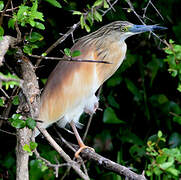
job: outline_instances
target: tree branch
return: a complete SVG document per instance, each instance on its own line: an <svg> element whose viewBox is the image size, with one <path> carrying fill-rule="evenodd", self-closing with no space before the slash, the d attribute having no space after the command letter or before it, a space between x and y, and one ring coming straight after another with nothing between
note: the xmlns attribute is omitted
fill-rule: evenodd
<svg viewBox="0 0 181 180"><path fill-rule="evenodd" d="M4 58L4 57L6 53L9 48L9 46L13 46L16 41L16 38L15 38L11 36L3 36L3 40L0 41L0 66L2 66Z"/></svg>
<svg viewBox="0 0 181 180"><path fill-rule="evenodd" d="M53 49L59 44L63 42L68 36L72 34L75 30L76 29L79 27L80 23L81 22L79 22L75 24L68 30L69 31L60 38L52 45L45 51L45 54L49 54L50 50L51 52L52 50ZM42 58L41 58L37 61L36 66L37 67L38 67L42 60Z"/></svg>
<svg viewBox="0 0 181 180"><path fill-rule="evenodd" d="M87 148L88 149L84 149L81 153L81 154L83 158L83 159L90 160L94 162L104 168L109 170L110 171L114 172L119 175L124 175L126 177L130 179L139 180L146 180L145 176L143 175L139 175L135 173L126 167L112 161L100 155L95 152L94 152Z"/></svg>
<svg viewBox="0 0 181 180"><path fill-rule="evenodd" d="M90 179L87 175L83 173L78 164L69 157L63 150L55 141L49 134L46 130L47 129L41 128L41 125L40 127L38 123L37 126L37 127L42 134L44 135L47 140L51 145L60 155L75 171L79 176L85 180L89 180Z"/></svg>
<svg viewBox="0 0 181 180"><path fill-rule="evenodd" d="M23 112L28 116L33 118L37 118L39 111L39 105L40 101L39 94L39 88L37 78L34 69L35 69L27 57L23 55L22 51L19 49L17 54L17 58L22 60L21 62L21 66L22 76L24 81L22 87L23 95L25 96L21 96L20 100L20 104L18 108L19 109L21 109L21 105L25 106L28 106L28 112ZM16 150L17 162L17 168L16 175L17 175L16 179L19 180L29 180L29 173L28 169L29 159L29 153L23 150L24 145L30 143L32 135L32 131L28 128L24 127L26 128L21 129L17 129L17 146Z"/></svg>
<svg viewBox="0 0 181 180"><path fill-rule="evenodd" d="M135 173L128 168L112 161L109 159L104 157L93 151L88 148L84 149L83 149L80 154L83 159L88 160L95 162L95 163L103 168L104 168L115 173L119 175L124 176L130 179L131 180L146 180L146 176L145 178L144 173L141 175ZM72 147L76 149L74 150L78 150L79 148L79 146L71 143L71 148L69 147L70 145L67 145L68 142L63 142L65 141L61 138L57 139L60 143L68 147L72 150Z"/></svg>
<svg viewBox="0 0 181 180"><path fill-rule="evenodd" d="M97 63L111 64L113 64L107 61L98 60L84 59L78 59L71 57L62 57L64 58L57 57L49 57L43 56L33 55L29 55L30 57L43 59L50 60L64 61L73 62L82 62Z"/></svg>

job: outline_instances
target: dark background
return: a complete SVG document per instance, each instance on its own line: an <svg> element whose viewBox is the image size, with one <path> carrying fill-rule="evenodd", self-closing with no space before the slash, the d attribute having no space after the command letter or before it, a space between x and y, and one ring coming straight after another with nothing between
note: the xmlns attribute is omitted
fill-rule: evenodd
<svg viewBox="0 0 181 180"><path fill-rule="evenodd" d="M100 107L104 111L99 111L95 114L86 140L86 144L95 148L96 152L124 165L135 168L136 172L140 173L146 168L148 161L145 150L148 139L156 134L160 129L168 141L165 146L170 147L169 140L175 133L177 137L175 146L179 146L181 142L180 133L180 126L172 120L173 116L169 112L180 113L180 103L181 93L177 89L178 78L172 78L168 72L168 65L164 61L166 55L163 49L165 45L160 43L159 39L148 33L139 35L133 36L126 40L128 48L126 59L124 63L111 79L104 83L100 97ZM32 52L35 54L40 54L45 50L59 38L61 33L66 33L68 28L79 21L79 16L72 16L71 10L85 10L87 3L91 4L95 1L69 1L66 3L61 1L63 8L59 9L50 5L44 1L40 2L39 10L44 13L46 30L40 31L44 38L39 49ZM158 1L152 1L164 19L162 19L151 5L147 9L146 16L153 21L143 19L146 24L158 24L168 28L168 30L156 32L161 38L166 40L173 39L177 45L181 42L181 25L180 21L181 1L177 0L160 0ZM10 135L0 132L1 151L0 156L0 173L4 175L4 179L14 179L15 167L15 152L16 138ZM118 20L124 20L129 21L135 24L142 24L133 12L128 12L127 8L129 8L128 4L124 1L120 1L114 6L115 12L111 11L104 16L101 23L95 22L91 29L93 31L106 24ZM115 175L107 172L88 161L88 169L90 173L90 177L94 179L114 179ZM41 63L41 67L37 71L37 75L40 80L40 86L42 89L44 85L41 80L48 77L48 76L58 62L45 60ZM55 179L52 175L53 171L52 169L42 172L36 169L36 164L34 156L31 159L30 167L31 179ZM56 154L42 137L38 137L39 149L43 156L51 159ZM51 52L49 56L62 56L61 50L65 48L71 48L72 44L71 36ZM104 115L106 117L105 110L111 107L114 111L112 117L116 117L125 123L103 122ZM146 5L148 1L140 1L136 0L133 4L136 11L139 15L143 14L143 9ZM88 33L79 27L74 33L74 39L76 39ZM60 129L63 136L68 140L76 143L75 137ZM78 130L83 136L88 119L88 115L83 115L81 120L85 126L82 130ZM11 132L16 131L5 123L2 128ZM10 66L14 66L15 62L10 60L8 54L6 60ZM54 137L57 137L52 126L49 130ZM77 175L73 174L66 179L75 179ZM153 78L154 71L158 66L158 70L155 77ZM16 107L13 107L11 114L15 113ZM60 176L64 173L64 168L60 172ZM7 28L7 34L12 32ZM129 89L129 82L133 83ZM1 72L6 70L1 67ZM33 63L37 62L32 58ZM37 173L34 173L35 168Z"/></svg>

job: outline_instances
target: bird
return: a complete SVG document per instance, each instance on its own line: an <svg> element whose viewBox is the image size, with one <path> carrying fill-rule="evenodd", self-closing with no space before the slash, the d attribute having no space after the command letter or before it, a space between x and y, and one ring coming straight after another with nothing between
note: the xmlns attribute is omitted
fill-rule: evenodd
<svg viewBox="0 0 181 180"><path fill-rule="evenodd" d="M76 50L80 51L80 55L74 58L77 59L97 61L106 61L110 64L102 63L78 62L60 61L49 76L41 96L40 105L40 111L38 119L42 120L41 127L46 128L56 122L63 129L68 123L71 126L80 147L80 149L75 153L75 157L78 157L80 152L85 148L90 148L85 145L80 136L77 129L81 126L79 119L82 113L94 114L98 108L99 104L99 98L95 94L101 85L109 78L113 75L120 66L125 58L127 49L127 45L125 41L128 37L145 32L149 32L161 29L166 29L165 27L154 25L136 25L126 21L114 21L87 35L82 37L72 46L71 51L72 52Z"/></svg>

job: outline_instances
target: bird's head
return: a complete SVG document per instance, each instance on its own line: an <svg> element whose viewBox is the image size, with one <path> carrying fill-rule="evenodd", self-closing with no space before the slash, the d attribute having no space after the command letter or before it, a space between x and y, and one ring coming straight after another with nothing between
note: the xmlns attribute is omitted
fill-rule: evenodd
<svg viewBox="0 0 181 180"><path fill-rule="evenodd" d="M163 30L168 28L166 28L161 26L153 25L136 25L131 23L127 21L118 21L108 24L106 28L110 30L114 33L114 31L119 33L121 36L121 40L124 40L133 35L138 34L145 32L149 32L157 30Z"/></svg>

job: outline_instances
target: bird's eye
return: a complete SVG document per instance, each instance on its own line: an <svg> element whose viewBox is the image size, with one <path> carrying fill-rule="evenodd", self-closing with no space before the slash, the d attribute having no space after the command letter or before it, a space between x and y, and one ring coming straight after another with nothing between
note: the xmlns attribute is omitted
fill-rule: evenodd
<svg viewBox="0 0 181 180"><path fill-rule="evenodd" d="M121 27L120 31L121 30L123 32L127 31L127 29L125 26Z"/></svg>

